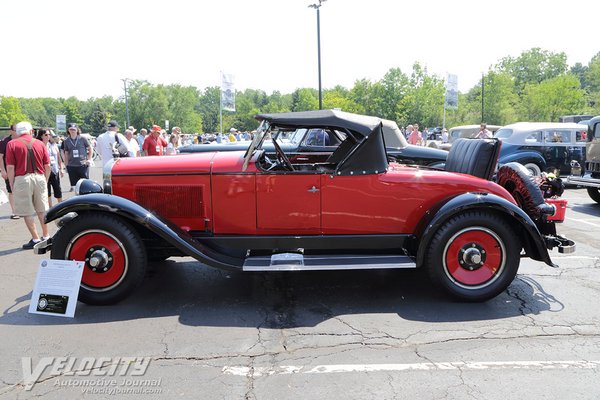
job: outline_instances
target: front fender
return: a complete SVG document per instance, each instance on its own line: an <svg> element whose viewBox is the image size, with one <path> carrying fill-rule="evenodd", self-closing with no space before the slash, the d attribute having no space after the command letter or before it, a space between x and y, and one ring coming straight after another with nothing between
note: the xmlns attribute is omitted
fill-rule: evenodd
<svg viewBox="0 0 600 400"><path fill-rule="evenodd" d="M121 197L105 194L88 194L75 196L52 207L47 213L45 218L47 223L73 212L78 214L88 212L103 212L116 214L134 224L147 229L166 241L184 253L195 258L201 262L217 268L235 270L241 269L243 260L216 252L208 248L191 237L188 232L154 214L150 211L131 201Z"/></svg>
<svg viewBox="0 0 600 400"><path fill-rule="evenodd" d="M518 152L512 153L504 155L500 155L498 160L498 164L502 165L511 162L517 162L524 165L528 163L533 163L538 165L543 172L546 168L547 163L543 156L539 152L531 151L520 151Z"/></svg>
<svg viewBox="0 0 600 400"><path fill-rule="evenodd" d="M524 242L529 244L529 249L525 246L529 256L533 259L544 262L549 265L555 267L548 253L544 239L538 228L531 218L519 207L505 199L496 195L487 193L465 193L452 198L442 205L428 221L423 221L417 235L419 245L417 252L417 265L422 265L427 247L435 234L442 224L455 215L470 210L489 210L500 213L513 220L517 226L521 227L526 236Z"/></svg>

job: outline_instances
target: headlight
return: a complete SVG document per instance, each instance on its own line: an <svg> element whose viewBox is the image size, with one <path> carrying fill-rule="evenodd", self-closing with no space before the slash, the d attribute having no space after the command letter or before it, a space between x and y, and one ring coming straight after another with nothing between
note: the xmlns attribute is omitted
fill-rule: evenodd
<svg viewBox="0 0 600 400"><path fill-rule="evenodd" d="M113 160L108 161L106 165L104 165L103 170L103 192L107 194L112 194L112 169L114 165L115 161L115 159L111 159Z"/></svg>
<svg viewBox="0 0 600 400"><path fill-rule="evenodd" d="M75 193L78 195L82 195L94 193L103 193L102 186L96 182L92 180L88 179L80 179L77 183L75 189Z"/></svg>

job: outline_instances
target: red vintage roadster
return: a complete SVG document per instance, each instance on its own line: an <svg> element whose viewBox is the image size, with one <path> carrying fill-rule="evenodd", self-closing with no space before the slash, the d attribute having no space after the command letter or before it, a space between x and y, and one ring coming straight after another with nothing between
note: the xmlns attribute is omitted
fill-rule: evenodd
<svg viewBox="0 0 600 400"><path fill-rule="evenodd" d="M444 171L425 167L401 165L388 160L381 119L331 110L257 115L262 124L246 152L217 152L165 157L121 158L105 166L102 185L87 179L78 182L78 195L48 210L46 221L58 220L60 228L53 238L36 246L38 254L50 250L52 258L86 261L79 299L88 304L112 304L129 295L144 278L147 262L174 256L191 256L211 267L247 271L281 271L404 268L425 268L434 283L452 295L470 301L485 301L504 291L514 279L522 255L554 266L547 251L556 247L561 252L574 252L575 244L555 232L554 207L545 203L540 191L521 166L508 164L497 171L497 183L491 181L501 143L496 140L458 140L451 149ZM302 129L336 130L346 138L326 160L307 154L291 161L273 138ZM260 149L265 140L273 141L274 152Z"/></svg>

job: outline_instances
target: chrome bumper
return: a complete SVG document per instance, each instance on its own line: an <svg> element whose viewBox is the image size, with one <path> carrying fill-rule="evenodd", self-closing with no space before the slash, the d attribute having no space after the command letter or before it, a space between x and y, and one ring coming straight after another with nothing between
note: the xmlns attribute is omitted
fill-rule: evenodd
<svg viewBox="0 0 600 400"><path fill-rule="evenodd" d="M577 185L581 186L590 187L600 188L600 179L596 179L588 177L572 176L568 176L566 179L566 184Z"/></svg>

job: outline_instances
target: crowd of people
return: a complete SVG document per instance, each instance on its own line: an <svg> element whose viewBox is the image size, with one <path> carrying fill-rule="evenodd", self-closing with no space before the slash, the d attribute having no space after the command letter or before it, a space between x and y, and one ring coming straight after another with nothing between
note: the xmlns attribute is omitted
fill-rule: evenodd
<svg viewBox="0 0 600 400"><path fill-rule="evenodd" d="M67 134L64 138L57 135L50 129L33 129L31 122L23 121L9 127L9 135L0 141L0 171L5 183L12 214L11 219L23 219L31 237L30 241L23 245L23 249L31 249L38 243L49 238L48 228L44 221L44 215L52 204L52 196L60 203L63 198L60 180L67 172L72 192L79 180L89 178L89 168L94 165L93 157L94 149L100 156L103 166L116 157L158 156L176 154L178 147L182 145L182 135L180 127L174 127L170 135L158 125L153 125L149 132L145 129L141 129L139 135L134 127L130 126L123 134L119 133L119 124L115 121L110 121L107 126L107 130L95 139L89 135L82 134L80 127L75 123L68 123ZM42 231L40 236L35 221L37 215Z"/></svg>

